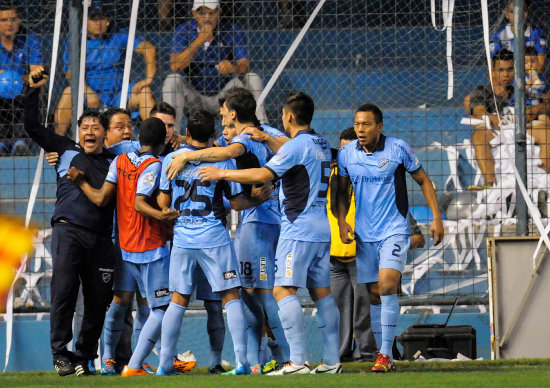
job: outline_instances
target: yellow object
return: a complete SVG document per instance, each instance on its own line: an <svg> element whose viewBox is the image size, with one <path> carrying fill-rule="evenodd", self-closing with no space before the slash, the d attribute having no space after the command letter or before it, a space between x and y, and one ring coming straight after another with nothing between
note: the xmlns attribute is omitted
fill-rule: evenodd
<svg viewBox="0 0 550 388"><path fill-rule="evenodd" d="M331 233L331 242L330 255L338 257L340 261L348 262L355 260L356 250L356 242L349 244L343 244L340 238L340 234L337 220L331 210L331 183L332 179L336 179L336 168L334 168L331 173L327 195L327 210ZM347 222L355 231L355 197L353 191L351 193L351 199L348 213L346 217Z"/></svg>

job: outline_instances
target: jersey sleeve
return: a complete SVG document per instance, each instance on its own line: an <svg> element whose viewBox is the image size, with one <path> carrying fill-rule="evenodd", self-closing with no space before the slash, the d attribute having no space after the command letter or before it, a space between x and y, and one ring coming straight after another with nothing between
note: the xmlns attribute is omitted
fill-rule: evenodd
<svg viewBox="0 0 550 388"><path fill-rule="evenodd" d="M245 151L250 151L251 149L249 141L250 142L251 141L249 137L245 135L237 135L232 139L230 144L241 144L245 149Z"/></svg>
<svg viewBox="0 0 550 388"><path fill-rule="evenodd" d="M419 170L422 166L419 160L412 149L410 145L405 142L401 140L397 140L393 145L393 151L397 159L401 161L407 171L412 174Z"/></svg>
<svg viewBox="0 0 550 388"><path fill-rule="evenodd" d="M219 147L224 147L228 145L228 144L223 135L217 138L216 141Z"/></svg>
<svg viewBox="0 0 550 388"><path fill-rule="evenodd" d="M147 166L141 174L138 180L136 192L136 195L140 195L150 197L155 191L159 187L159 183L161 172L162 165L159 161L158 162L154 162Z"/></svg>
<svg viewBox="0 0 550 388"><path fill-rule="evenodd" d="M139 151L141 149L141 145L139 141L131 140L125 140L108 147L108 151L115 155L121 155L126 153L135 152Z"/></svg>
<svg viewBox="0 0 550 388"><path fill-rule="evenodd" d="M172 156L168 155L163 159L160 177L159 189L164 192L168 192L171 191L171 186L167 176L166 170L172 161L173 160Z"/></svg>
<svg viewBox="0 0 550 388"><path fill-rule="evenodd" d="M118 156L114 158L109 167L109 170L107 175L105 181L110 183L117 184L117 177L118 179L117 172L117 164Z"/></svg>
<svg viewBox="0 0 550 388"><path fill-rule="evenodd" d="M347 170L347 150L344 146L344 148L342 148L338 151L337 162L338 168L337 170L339 175L343 177L349 177L349 174Z"/></svg>
<svg viewBox="0 0 550 388"><path fill-rule="evenodd" d="M275 128L264 124L261 125L261 126L264 132L274 138L279 137L287 137L287 135Z"/></svg>
<svg viewBox="0 0 550 388"><path fill-rule="evenodd" d="M295 141L289 141L282 146L279 150L264 166L274 174L277 179L279 178L291 168L298 164L298 158L304 150L297 149Z"/></svg>
<svg viewBox="0 0 550 388"><path fill-rule="evenodd" d="M231 199L236 196L242 193L243 189L241 184L237 182L225 181L224 188L224 195L227 199ZM223 162L221 168L226 169L230 169L235 170L237 169L236 162L232 159Z"/></svg>

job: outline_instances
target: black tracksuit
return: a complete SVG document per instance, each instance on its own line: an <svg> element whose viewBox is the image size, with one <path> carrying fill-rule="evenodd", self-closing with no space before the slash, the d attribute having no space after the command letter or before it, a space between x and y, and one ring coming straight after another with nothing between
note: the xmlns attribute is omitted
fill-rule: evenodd
<svg viewBox="0 0 550 388"><path fill-rule="evenodd" d="M76 364L86 362L97 357L97 345L103 326L106 310L112 298L112 289L114 266L114 249L111 238L114 204L101 208L94 205L77 186L67 179L66 172L72 166L84 171L88 181L94 188L100 188L105 180L113 156L106 150L99 154L86 154L80 146L69 138L58 135L39 123L38 89L27 88L24 112L24 125L29 136L47 152L57 152L60 158L56 167L57 177L57 199L52 220L51 250L53 261L53 272L51 286L51 300L50 317L51 329L50 340L53 359L69 361ZM72 326L73 317L79 289L81 282L84 296L84 315L74 354L65 347L73 339Z"/></svg>

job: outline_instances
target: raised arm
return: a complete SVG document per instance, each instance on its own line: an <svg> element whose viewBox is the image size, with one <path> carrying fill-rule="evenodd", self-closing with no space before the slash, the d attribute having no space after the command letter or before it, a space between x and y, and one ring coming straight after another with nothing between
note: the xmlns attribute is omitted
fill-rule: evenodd
<svg viewBox="0 0 550 388"><path fill-rule="evenodd" d="M71 167L67 173L67 178L70 180L82 190L88 199L98 207L104 207L112 200L116 193L116 185L110 182L105 181L100 189L95 189L89 184L85 178L85 173L75 167Z"/></svg>
<svg viewBox="0 0 550 388"><path fill-rule="evenodd" d="M444 230L442 220L433 184L422 167L412 175L413 179L420 185L424 196L433 216L433 220L430 229L430 235L436 246L442 241L444 234Z"/></svg>
<svg viewBox="0 0 550 388"><path fill-rule="evenodd" d="M246 150L242 144L231 144L225 147L212 147L194 151L181 153L174 156L172 161L166 170L167 175L169 180L173 180L189 161L197 161L214 162L227 160L238 157L244 154Z"/></svg>
<svg viewBox="0 0 550 388"><path fill-rule="evenodd" d="M172 72L179 72L183 70L189 66L193 58L202 47L203 47L204 43L213 39L213 35L214 27L210 24L204 24L200 29L196 39L189 44L183 51L179 52L172 53L170 56L170 67ZM179 32L176 32L175 39L176 40Z"/></svg>
<svg viewBox="0 0 550 388"><path fill-rule="evenodd" d="M273 153L277 153L281 146L292 139L288 137L274 137L254 127L250 127L245 129L242 133L251 135L251 139L258 142L263 142L271 149Z"/></svg>

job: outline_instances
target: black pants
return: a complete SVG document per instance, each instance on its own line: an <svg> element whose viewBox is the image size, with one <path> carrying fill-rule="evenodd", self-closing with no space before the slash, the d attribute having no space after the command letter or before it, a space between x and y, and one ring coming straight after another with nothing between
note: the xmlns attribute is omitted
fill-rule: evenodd
<svg viewBox="0 0 550 388"><path fill-rule="evenodd" d="M114 249L111 239L67 223L56 223L53 228L51 242L51 247L53 262L53 271L51 285L51 297L50 320L51 329L50 340L53 359L69 361L75 363L83 362L97 358L97 343L103 327L106 310L113 296L112 288L114 267ZM79 288L81 282L84 299L84 312L80 331L78 335L74 354L65 347L73 339L72 324Z"/></svg>

